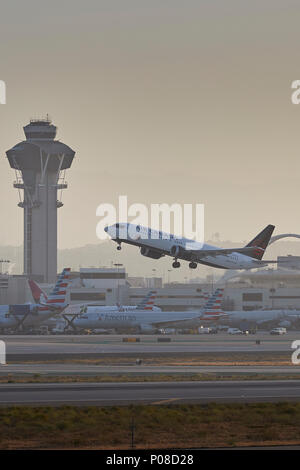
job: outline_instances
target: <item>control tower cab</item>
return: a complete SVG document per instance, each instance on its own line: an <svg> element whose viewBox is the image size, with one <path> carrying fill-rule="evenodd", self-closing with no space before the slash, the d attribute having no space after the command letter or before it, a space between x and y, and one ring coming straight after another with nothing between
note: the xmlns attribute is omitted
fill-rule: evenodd
<svg viewBox="0 0 300 470"><path fill-rule="evenodd" d="M48 118L44 119L32 120L24 128L26 140L19 143L6 152L10 166L15 170L16 176L14 187L19 190L20 201L18 205L24 210L24 273L30 278L42 282L55 282L57 275L57 209L64 205L58 198L58 191L68 188L65 179L65 171L71 167L75 153L70 147L55 139L57 129Z"/></svg>

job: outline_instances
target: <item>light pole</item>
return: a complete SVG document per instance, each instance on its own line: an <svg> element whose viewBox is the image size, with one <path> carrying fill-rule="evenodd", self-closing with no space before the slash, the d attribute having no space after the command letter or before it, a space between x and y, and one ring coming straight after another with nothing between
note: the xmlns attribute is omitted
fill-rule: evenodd
<svg viewBox="0 0 300 470"><path fill-rule="evenodd" d="M156 272L156 268L153 268L152 271L153 273L152 284L151 288L155 288Z"/></svg>
<svg viewBox="0 0 300 470"><path fill-rule="evenodd" d="M121 263L114 263L114 266L118 267L117 268L118 277L117 290L117 302L119 306L120 304L120 297L119 286L120 288L119 283L120 279L119 278L119 268L123 266L123 264Z"/></svg>

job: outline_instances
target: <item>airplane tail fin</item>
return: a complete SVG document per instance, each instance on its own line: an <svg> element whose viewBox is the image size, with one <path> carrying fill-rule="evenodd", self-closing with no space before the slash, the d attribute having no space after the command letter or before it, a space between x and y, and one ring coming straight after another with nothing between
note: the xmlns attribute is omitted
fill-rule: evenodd
<svg viewBox="0 0 300 470"><path fill-rule="evenodd" d="M36 304L40 303L45 302L46 302L48 298L47 295L40 287L35 281L31 280L28 281L32 296L34 300Z"/></svg>
<svg viewBox="0 0 300 470"><path fill-rule="evenodd" d="M149 291L148 293L142 301L137 305L137 309L140 310L153 310L154 303L156 296L157 292L155 291Z"/></svg>
<svg viewBox="0 0 300 470"><path fill-rule="evenodd" d="M253 251L252 257L261 260L268 245L273 232L275 227L274 225L269 225L263 229L255 238L246 245L246 247L253 247L257 248Z"/></svg>
<svg viewBox="0 0 300 470"><path fill-rule="evenodd" d="M224 288L217 288L211 296L210 296L203 309L203 315L207 318L215 318L220 316L224 316L225 314L221 308L221 304L224 292Z"/></svg>
<svg viewBox="0 0 300 470"><path fill-rule="evenodd" d="M46 301L46 305L52 304L53 306L65 304L66 300L67 287L68 287L70 280L70 268L64 268L62 272L58 277L58 279L54 288L50 294L49 295L47 300Z"/></svg>

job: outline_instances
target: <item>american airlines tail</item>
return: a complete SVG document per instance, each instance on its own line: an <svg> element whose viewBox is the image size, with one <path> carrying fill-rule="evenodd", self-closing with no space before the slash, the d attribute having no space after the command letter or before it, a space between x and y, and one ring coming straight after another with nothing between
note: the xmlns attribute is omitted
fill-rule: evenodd
<svg viewBox="0 0 300 470"><path fill-rule="evenodd" d="M64 304L66 300L66 290L70 281L69 280L70 268L64 268L62 272L59 276L56 284L54 288L48 297L45 293L38 285L35 281L29 280L29 285L34 299L36 303L39 303L45 306L50 305L54 307Z"/></svg>
<svg viewBox="0 0 300 470"><path fill-rule="evenodd" d="M157 293L156 291L150 291L145 297L137 306L137 310L153 310L154 303Z"/></svg>
<svg viewBox="0 0 300 470"><path fill-rule="evenodd" d="M67 291L66 291L70 281L70 268L64 268L62 272L59 276L56 284L53 290L46 301L46 304L59 304L64 304L66 300L66 295Z"/></svg>
<svg viewBox="0 0 300 470"><path fill-rule="evenodd" d="M274 225L269 225L264 229L251 241L245 246L248 247L255 247L255 250L253 250L253 255L252 253L251 257L256 259L261 260L268 245L273 232L275 227Z"/></svg>
<svg viewBox="0 0 300 470"><path fill-rule="evenodd" d="M216 319L227 314L224 313L221 308L221 304L224 292L224 288L217 288L208 300L203 309L202 316L203 317L207 319L212 319L210 320Z"/></svg>

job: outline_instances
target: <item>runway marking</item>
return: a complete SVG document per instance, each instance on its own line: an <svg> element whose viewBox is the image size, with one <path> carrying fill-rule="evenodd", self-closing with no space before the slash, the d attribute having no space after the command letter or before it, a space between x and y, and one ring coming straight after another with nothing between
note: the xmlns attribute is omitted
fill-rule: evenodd
<svg viewBox="0 0 300 470"><path fill-rule="evenodd" d="M167 404L168 403L180 400L183 398L169 398L171 399L166 399L159 401L152 402L153 405Z"/></svg>

